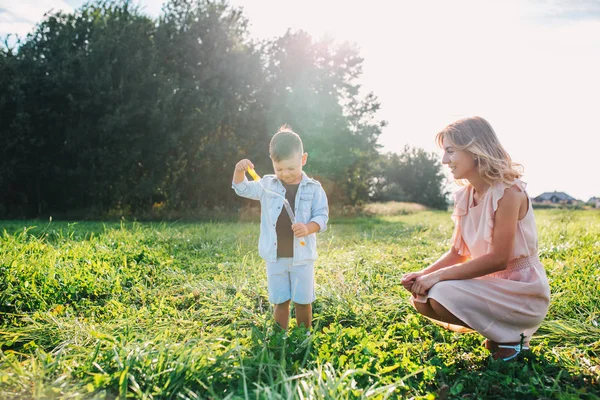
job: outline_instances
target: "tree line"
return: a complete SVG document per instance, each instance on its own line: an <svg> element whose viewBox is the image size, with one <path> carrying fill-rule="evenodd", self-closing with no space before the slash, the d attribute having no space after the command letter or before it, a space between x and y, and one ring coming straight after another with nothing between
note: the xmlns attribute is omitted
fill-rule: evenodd
<svg viewBox="0 0 600 400"><path fill-rule="evenodd" d="M259 41L249 35L248 22L241 10L219 1L197 0L168 0L158 18L149 17L127 1L98 1L89 3L72 13L48 13L31 34L11 46L7 37L0 49L0 217L31 217L80 211L99 217L114 209L134 215L146 213L158 204L179 211L220 207L232 211L242 203L230 188L231 173L237 160L249 157L263 175L272 171L267 147L272 134L285 122L301 135L309 155L306 171L324 183L332 204L353 204L374 200L406 200L440 208L446 205L441 166L434 155L409 147L401 154L381 154L377 140L386 124L375 116L380 104L374 93L362 94L358 81L362 71L362 59L355 45L326 39L316 40L303 31L289 31L275 39Z"/></svg>

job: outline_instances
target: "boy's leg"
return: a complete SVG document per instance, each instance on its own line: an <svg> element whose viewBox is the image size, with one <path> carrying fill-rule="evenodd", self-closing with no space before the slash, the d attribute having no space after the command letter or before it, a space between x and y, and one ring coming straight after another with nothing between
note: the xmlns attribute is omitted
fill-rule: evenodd
<svg viewBox="0 0 600 400"><path fill-rule="evenodd" d="M294 304L296 315L296 320L299 327L303 325L306 329L312 327L312 304L315 300L314 283L314 265L312 262L308 264L293 266L290 268L291 298Z"/></svg>
<svg viewBox="0 0 600 400"><path fill-rule="evenodd" d="M305 328L310 328L312 325L312 304L304 304L294 303L297 324L299 327L304 325Z"/></svg>
<svg viewBox="0 0 600 400"><path fill-rule="evenodd" d="M286 301L286 302L274 305L274 311L273 313L275 322L283 329L286 330L289 324L289 310L290 300Z"/></svg>
<svg viewBox="0 0 600 400"><path fill-rule="evenodd" d="M290 280L288 269L292 262L292 258L281 258L274 262L267 262L267 280L268 284L269 300L274 306L274 310L273 314L275 321L283 329L287 329L289 324L289 307L291 295Z"/></svg>

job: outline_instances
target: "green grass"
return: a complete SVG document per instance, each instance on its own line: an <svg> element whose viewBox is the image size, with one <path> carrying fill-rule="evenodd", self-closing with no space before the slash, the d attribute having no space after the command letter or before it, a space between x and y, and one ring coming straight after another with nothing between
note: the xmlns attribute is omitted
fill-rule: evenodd
<svg viewBox="0 0 600 400"><path fill-rule="evenodd" d="M249 398L253 399L324 398L450 398L599 399L600 389L600 213L591 211L536 210L541 256L550 281L553 296L549 314L532 343L532 348L515 363L492 362L478 334L461 335L443 330L417 315L407 301L409 296L400 285L401 274L427 266L448 248L453 225L447 212L420 211L398 216L332 220L328 231L319 236L319 258L316 265L317 295L312 336L297 327L283 332L273 325L267 294L264 264L257 254L258 223L76 223L33 221L0 221L0 347L0 398L133 398L146 399Z"/></svg>

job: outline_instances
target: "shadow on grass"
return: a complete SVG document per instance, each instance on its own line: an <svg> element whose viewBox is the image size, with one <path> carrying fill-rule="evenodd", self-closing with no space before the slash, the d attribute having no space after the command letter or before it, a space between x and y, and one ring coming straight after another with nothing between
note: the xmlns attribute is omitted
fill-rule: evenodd
<svg viewBox="0 0 600 400"><path fill-rule="evenodd" d="M454 398L473 399L477 398L494 399L598 399L600 395L600 386L596 377L588 375L571 373L567 368L555 362L550 361L543 355L537 355L530 351L525 351L519 355L515 361L507 362L500 360L493 360L491 356L481 362L476 364L466 361L459 361L449 369L437 356L431 359L431 364L437 367L436 385L432 386L430 390L437 392L437 399Z"/></svg>

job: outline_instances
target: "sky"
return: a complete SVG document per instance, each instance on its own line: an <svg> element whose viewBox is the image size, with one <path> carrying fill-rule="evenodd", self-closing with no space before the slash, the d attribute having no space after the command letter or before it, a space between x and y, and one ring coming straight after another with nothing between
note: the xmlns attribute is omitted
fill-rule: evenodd
<svg viewBox="0 0 600 400"><path fill-rule="evenodd" d="M480 115L492 124L501 142L514 160L524 166L530 197L549 191L562 191L584 202L593 196L600 197L600 10L600 0L505 0L401 1L371 0L367 2L342 0L229 0L232 6L243 8L253 37L264 39L280 36L288 29L303 29L318 39L327 36L339 42L349 41L356 43L364 60L360 82L364 93L373 91L383 105L377 117L388 122L379 140L383 151L401 152L406 144L441 154L434 142L435 135L446 125L466 116ZM0 37L12 32L25 36L49 9L71 11L85 2L79 0L0 0ZM143 11L152 16L159 16L162 0L137 0Z"/></svg>

